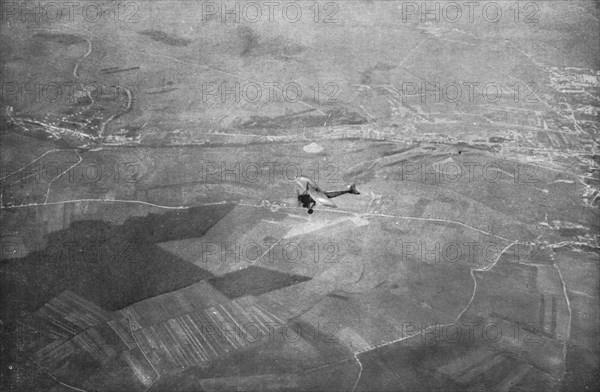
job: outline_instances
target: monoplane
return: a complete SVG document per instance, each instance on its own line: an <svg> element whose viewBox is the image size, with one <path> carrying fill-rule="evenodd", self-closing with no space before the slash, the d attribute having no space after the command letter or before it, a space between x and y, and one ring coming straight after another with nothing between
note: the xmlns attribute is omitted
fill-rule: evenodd
<svg viewBox="0 0 600 392"><path fill-rule="evenodd" d="M323 191L314 181L306 177L301 176L294 178L300 189L297 193L298 205L308 209L308 213L311 214L314 212L313 208L317 203L328 207L338 208L337 206L331 199L344 194L353 194L357 195L361 194L356 189L353 183L344 190L330 191Z"/></svg>

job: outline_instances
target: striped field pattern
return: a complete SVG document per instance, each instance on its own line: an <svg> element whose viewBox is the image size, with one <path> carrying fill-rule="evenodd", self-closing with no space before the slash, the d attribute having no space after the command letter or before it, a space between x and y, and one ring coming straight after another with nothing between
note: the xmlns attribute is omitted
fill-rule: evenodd
<svg viewBox="0 0 600 392"><path fill-rule="evenodd" d="M254 344L267 341L269 335L274 329L285 324L282 320L262 308L249 297L244 297L229 302L167 320L134 332L139 345L160 374L173 371L177 371L194 366L205 366L211 361L233 351L241 350Z"/></svg>
<svg viewBox="0 0 600 392"><path fill-rule="evenodd" d="M99 307L69 291L64 291L39 309L34 314L30 324L35 326L41 332L53 339L67 339L82 332L91 327L107 321L110 316L110 314Z"/></svg>

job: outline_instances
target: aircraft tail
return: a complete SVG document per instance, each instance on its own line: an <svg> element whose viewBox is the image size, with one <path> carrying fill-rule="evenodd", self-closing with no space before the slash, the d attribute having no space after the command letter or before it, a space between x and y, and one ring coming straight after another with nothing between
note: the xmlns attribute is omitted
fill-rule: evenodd
<svg viewBox="0 0 600 392"><path fill-rule="evenodd" d="M351 184L349 188L349 193L354 194L360 195L359 194L361 193L355 188L355 184Z"/></svg>

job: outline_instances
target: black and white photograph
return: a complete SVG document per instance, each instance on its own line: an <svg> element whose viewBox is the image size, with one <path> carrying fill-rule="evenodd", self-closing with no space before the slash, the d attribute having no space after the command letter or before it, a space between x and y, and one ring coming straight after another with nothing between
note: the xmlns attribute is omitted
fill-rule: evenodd
<svg viewBox="0 0 600 392"><path fill-rule="evenodd" d="M569 392L600 391L600 0L500 0L496 1L396 0L1 0L0 17L0 390L8 392L214 392L239 391Z"/></svg>

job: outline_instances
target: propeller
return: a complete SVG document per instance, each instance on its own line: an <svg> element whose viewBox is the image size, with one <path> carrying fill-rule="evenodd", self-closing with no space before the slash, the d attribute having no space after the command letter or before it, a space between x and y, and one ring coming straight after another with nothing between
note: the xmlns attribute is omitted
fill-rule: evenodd
<svg viewBox="0 0 600 392"><path fill-rule="evenodd" d="M297 187L296 186L296 190L297 198L296 196L297 207L301 207L302 206L300 200L300 193Z"/></svg>

